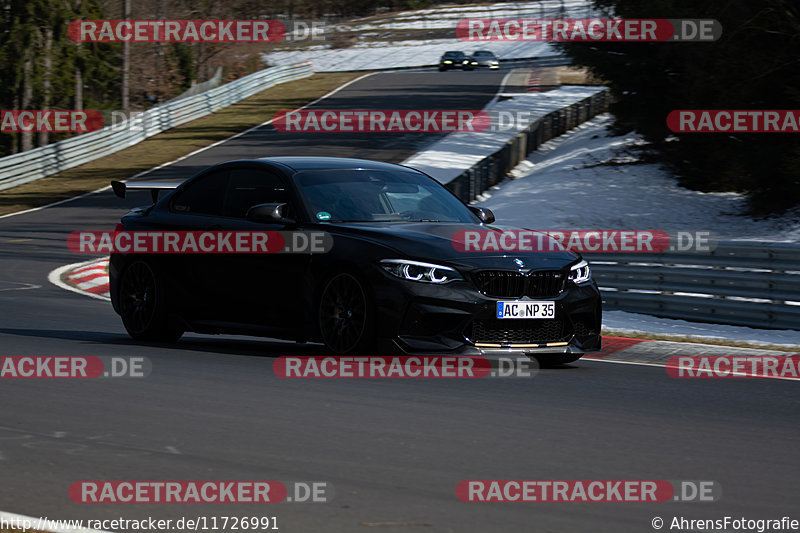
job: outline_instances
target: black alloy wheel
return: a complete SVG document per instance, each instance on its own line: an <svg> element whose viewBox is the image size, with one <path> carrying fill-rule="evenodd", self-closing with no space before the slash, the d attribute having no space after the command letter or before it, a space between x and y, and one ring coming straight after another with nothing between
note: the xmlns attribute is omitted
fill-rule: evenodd
<svg viewBox="0 0 800 533"><path fill-rule="evenodd" d="M322 338L327 347L335 353L344 354L357 352L367 349L371 346L373 339L371 328L372 321L371 310L367 294L363 286L356 277L348 273L339 273L331 278L327 283L320 297L319 314L319 322Z"/></svg>

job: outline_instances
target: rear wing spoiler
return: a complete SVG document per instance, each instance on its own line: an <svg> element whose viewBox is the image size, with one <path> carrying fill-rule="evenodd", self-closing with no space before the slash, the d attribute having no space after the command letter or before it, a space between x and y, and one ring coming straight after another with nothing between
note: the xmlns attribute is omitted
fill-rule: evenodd
<svg viewBox="0 0 800 533"><path fill-rule="evenodd" d="M159 192L166 190L171 190L177 188L181 183L153 182L133 182L111 181L111 186L116 196L125 199L127 190L149 190L154 204L157 201Z"/></svg>

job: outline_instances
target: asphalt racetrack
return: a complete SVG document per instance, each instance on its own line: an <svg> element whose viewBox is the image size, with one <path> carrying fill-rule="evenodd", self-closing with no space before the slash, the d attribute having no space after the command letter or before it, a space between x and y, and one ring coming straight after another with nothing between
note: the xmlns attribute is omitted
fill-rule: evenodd
<svg viewBox="0 0 800 533"><path fill-rule="evenodd" d="M148 202L144 192L122 201L107 191L41 210L0 219L0 343L3 355L144 356L152 362L152 375L139 379L56 380L0 380L0 510L63 519L275 516L282 532L420 531L443 532L653 532L652 519L661 516L668 526L672 518L800 518L797 494L800 394L796 382L764 379L682 380L670 378L663 368L582 360L568 367L542 371L530 378L454 380L282 380L273 375L272 364L278 356L321 354L321 348L240 337L187 335L175 346L132 342L109 303L65 291L47 282L50 270L88 258L68 252L65 237L74 230L110 230L128 208ZM467 479L599 479L714 480L722 487L721 500L711 503L468 503L457 500L456 485ZM68 487L79 480L236 480L325 481L333 487L333 499L328 503L228 504L80 504L70 501ZM480 109L494 96L503 78L501 72L401 72L369 75L315 106L321 108ZM399 161L433 139L426 135L284 135L266 126L150 174L145 179L181 179L213 163L237 158L276 155L335 155Z"/></svg>

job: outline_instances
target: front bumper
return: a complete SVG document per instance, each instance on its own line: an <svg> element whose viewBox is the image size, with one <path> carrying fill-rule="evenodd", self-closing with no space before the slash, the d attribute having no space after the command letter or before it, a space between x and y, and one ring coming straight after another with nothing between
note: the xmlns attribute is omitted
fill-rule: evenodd
<svg viewBox="0 0 800 533"><path fill-rule="evenodd" d="M475 68L475 66L469 64L457 63L444 64L440 63L438 68L442 70L456 69L460 69L462 70Z"/></svg>
<svg viewBox="0 0 800 533"><path fill-rule="evenodd" d="M390 279L375 287L379 337L390 340L393 346L408 354L448 353L454 355L478 355L491 357L530 354L565 354L598 351L601 346L601 296L594 282L579 285L569 282L565 290L553 298L532 299L524 296L520 301L555 301L555 319L496 319L496 304L499 299L483 295L467 281L452 282L441 286L410 281Z"/></svg>

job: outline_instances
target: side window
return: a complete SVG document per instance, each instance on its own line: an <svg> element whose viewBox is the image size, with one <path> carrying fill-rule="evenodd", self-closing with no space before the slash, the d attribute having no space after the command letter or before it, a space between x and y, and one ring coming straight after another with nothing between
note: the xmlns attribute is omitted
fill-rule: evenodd
<svg viewBox="0 0 800 533"><path fill-rule="evenodd" d="M276 175L260 169L243 168L231 170L227 188L224 197L223 215L229 217L244 218L249 208L255 205L266 203L290 203L290 196L284 182ZM289 204L286 215L290 217L295 216Z"/></svg>
<svg viewBox="0 0 800 533"><path fill-rule="evenodd" d="M218 215L222 214L224 196L228 183L228 171L224 170L210 173L189 185L172 200L171 207L172 211L189 214Z"/></svg>
<svg viewBox="0 0 800 533"><path fill-rule="evenodd" d="M391 203L394 212L398 212L421 210L420 206L426 199L430 198L431 194L427 190L420 188L418 192L411 193L395 192L388 192L384 193Z"/></svg>

